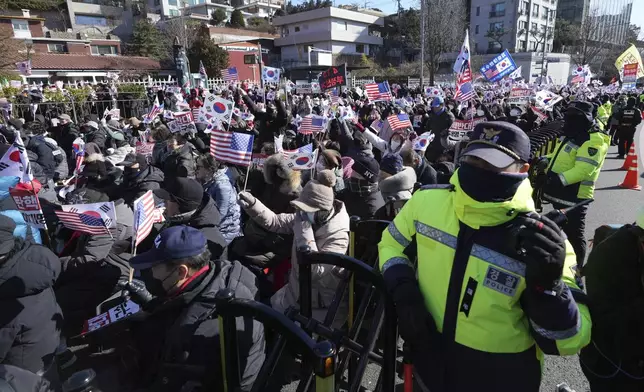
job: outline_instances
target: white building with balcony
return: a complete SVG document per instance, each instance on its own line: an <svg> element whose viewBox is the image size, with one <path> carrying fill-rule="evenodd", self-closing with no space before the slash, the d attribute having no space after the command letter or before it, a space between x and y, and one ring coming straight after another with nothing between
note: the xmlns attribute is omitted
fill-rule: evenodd
<svg viewBox="0 0 644 392"><path fill-rule="evenodd" d="M324 51L331 52L334 56L342 54L343 62L352 57L359 60L363 54L372 57L379 51L383 44L383 40L380 34L380 30L384 25L384 14L371 11L358 12L334 7L330 7L273 18L273 24L280 32L280 37L274 41L274 46L280 48L282 65L285 69L309 66L309 46ZM311 55L311 66L317 66L315 53Z"/></svg>
<svg viewBox="0 0 644 392"><path fill-rule="evenodd" d="M473 53L499 53L505 49L518 52L548 52L552 51L557 6L558 0L472 0L471 4L470 31L470 36L474 42Z"/></svg>

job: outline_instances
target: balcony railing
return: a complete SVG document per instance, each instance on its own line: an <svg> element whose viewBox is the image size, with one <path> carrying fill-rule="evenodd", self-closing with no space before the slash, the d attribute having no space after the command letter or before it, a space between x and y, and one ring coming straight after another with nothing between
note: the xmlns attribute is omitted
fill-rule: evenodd
<svg viewBox="0 0 644 392"><path fill-rule="evenodd" d="M501 17L505 16L505 11L492 11L489 13L489 17Z"/></svg>

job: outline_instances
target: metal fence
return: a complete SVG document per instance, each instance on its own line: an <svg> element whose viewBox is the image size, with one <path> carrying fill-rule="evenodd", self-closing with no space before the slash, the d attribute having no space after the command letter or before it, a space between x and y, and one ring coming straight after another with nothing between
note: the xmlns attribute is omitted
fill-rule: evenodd
<svg viewBox="0 0 644 392"><path fill-rule="evenodd" d="M83 120L86 116L95 115L101 118L105 110L120 109L120 116L124 118L136 117L141 118L148 113L152 105L146 97L145 99L123 100L86 101L81 103L61 102L48 102L37 104L16 104L12 105L11 117L17 118L30 119L39 114L49 118L54 118L61 114L68 114L77 123Z"/></svg>

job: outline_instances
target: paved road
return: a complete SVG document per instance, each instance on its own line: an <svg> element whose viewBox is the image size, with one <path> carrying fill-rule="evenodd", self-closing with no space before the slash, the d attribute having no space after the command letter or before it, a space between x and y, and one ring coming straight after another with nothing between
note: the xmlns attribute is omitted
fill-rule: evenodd
<svg viewBox="0 0 644 392"><path fill-rule="evenodd" d="M624 161L616 159L617 147L611 147L598 181L595 196L595 201L591 204L587 218L586 236L590 239L596 228L603 224L610 223L631 223L635 221L635 213L644 205L641 192L619 188L618 184L622 182L626 172L619 170ZM544 379L541 390L543 392L553 392L557 384L564 381L578 392L584 392L589 391L589 386L579 366L578 356L566 358L554 357L547 357L544 369ZM635 140L639 142L638 150L644 146L644 134L641 127ZM644 173L641 159L639 173ZM640 178L640 184L644 180Z"/></svg>

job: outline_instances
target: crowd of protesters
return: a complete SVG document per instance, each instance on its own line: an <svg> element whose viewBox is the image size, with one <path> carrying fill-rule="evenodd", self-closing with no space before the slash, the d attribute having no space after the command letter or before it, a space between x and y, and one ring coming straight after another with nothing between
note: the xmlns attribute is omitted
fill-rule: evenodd
<svg viewBox="0 0 644 392"><path fill-rule="evenodd" d="M219 328L212 299L221 288L232 288L237 298L263 301L281 312L299 304L298 267L293 263L295 249L306 244L313 250L344 254L348 252L350 218L392 220L419 186L448 184L459 163L459 153L466 143L449 132L455 120L505 121L529 133L548 122L563 120L569 98L544 111L548 118L538 118L533 105L509 105L504 94L476 98L463 105L453 100L449 88L440 96L423 98L420 90L401 87L391 101L371 102L355 89L340 93L337 105L328 94L288 95L286 99L268 99L256 89L232 87L214 92L233 101L239 110L224 127L229 131L254 135L253 152L267 158L246 168L218 160L210 154L210 132L206 124L196 124L194 132L172 133L162 112L150 119L89 115L76 123L66 112L49 119L40 114L10 119L1 128L0 157L20 136L26 149L49 231L39 231L26 224L7 190L18 185L19 178L1 177L0 240L0 365L17 392L59 390L62 382L76 370L87 368L87 357L73 352L67 343L82 333L85 321L97 315L97 309L105 300L123 295L140 305L146 315L130 322L121 352L101 354L118 357L112 382L120 385L115 390L179 391L191 376L164 369L164 363L204 366L210 369L200 380L206 390L221 390L222 377L219 361ZM117 224L102 235L70 230L57 223L56 211L66 204L115 203ZM264 361L269 333L257 321L238 319L242 390L249 390ZM313 316L322 320L344 275L341 269L316 265L313 270ZM133 250L133 202L151 190L157 206L163 206L164 222L155 224L149 236ZM328 116L330 106L351 108L347 116L331 116L325 133L301 134L293 119L311 114ZM314 170L298 171L290 167L281 149L293 150L311 143L319 155ZM175 112L200 108L203 91L194 90L182 99L173 94L157 93L166 110ZM393 131L387 118L407 112L414 125ZM594 97L593 119L602 104L612 100L626 105L626 95ZM84 161L78 169L75 143L79 137L84 141ZM149 155L137 152L137 142L155 143ZM345 301L334 325L341 328L348 316ZM422 146L413 142L426 133L432 134ZM275 138L283 135L283 146L275 146ZM262 272L271 267L270 279Z"/></svg>

